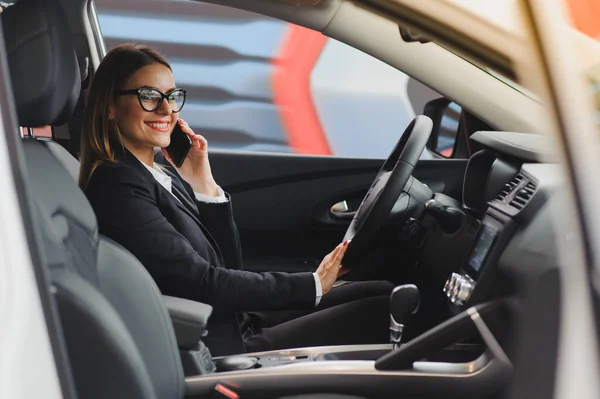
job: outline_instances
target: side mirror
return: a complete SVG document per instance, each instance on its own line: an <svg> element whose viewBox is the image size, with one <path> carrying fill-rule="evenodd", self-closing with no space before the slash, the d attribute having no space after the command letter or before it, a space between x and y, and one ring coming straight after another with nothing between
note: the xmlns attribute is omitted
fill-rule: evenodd
<svg viewBox="0 0 600 399"><path fill-rule="evenodd" d="M432 119L433 123L433 129L427 148L431 151L445 158L452 158L455 152L456 148L457 139L459 135L459 131L460 117L463 109L457 104L445 98L438 98L427 103L424 108L424 114Z"/></svg>

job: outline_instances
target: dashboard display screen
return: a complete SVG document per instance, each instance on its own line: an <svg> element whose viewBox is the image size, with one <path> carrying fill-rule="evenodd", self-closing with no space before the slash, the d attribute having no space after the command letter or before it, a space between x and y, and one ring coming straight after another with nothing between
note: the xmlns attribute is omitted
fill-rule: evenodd
<svg viewBox="0 0 600 399"><path fill-rule="evenodd" d="M478 237L470 257L468 261L468 265L473 271L478 272L483 264L493 243L498 235L501 225L488 217L484 220Z"/></svg>

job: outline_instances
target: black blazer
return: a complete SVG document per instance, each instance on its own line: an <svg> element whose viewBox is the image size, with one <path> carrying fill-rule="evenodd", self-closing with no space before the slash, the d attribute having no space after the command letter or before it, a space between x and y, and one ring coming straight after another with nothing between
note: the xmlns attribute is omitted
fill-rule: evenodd
<svg viewBox="0 0 600 399"><path fill-rule="evenodd" d="M101 164L93 173L85 191L98 219L100 233L118 242L136 256L149 271L163 294L195 300L213 305L215 312L228 312L310 308L315 306L316 289L313 273L255 273L242 270L240 242L232 211L231 197L227 203L204 203L196 201L191 187L177 175L170 172L173 192L182 202L173 197L131 153L126 151L118 162Z"/></svg>

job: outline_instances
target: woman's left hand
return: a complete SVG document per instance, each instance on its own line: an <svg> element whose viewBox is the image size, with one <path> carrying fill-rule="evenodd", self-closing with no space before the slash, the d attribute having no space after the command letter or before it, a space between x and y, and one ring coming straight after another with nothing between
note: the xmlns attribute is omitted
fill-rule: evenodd
<svg viewBox="0 0 600 399"><path fill-rule="evenodd" d="M192 146L184 162L180 168L176 168L181 177L190 185L194 191L203 194L213 196L219 196L219 191L218 186L212 175L211 169L208 156L208 144L206 139L202 136L194 133L187 123L181 119L177 120L183 132L189 135L192 142ZM173 162L165 148L162 148L162 152L167 160L174 166Z"/></svg>

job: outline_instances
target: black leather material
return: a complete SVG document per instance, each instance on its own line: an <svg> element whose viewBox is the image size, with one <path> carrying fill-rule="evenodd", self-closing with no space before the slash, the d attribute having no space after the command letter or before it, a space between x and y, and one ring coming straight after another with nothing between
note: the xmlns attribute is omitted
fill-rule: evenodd
<svg viewBox="0 0 600 399"><path fill-rule="evenodd" d="M73 177L74 181L78 182L79 178L80 163L73 155L62 146L54 141L49 140L45 141L48 148L58 160Z"/></svg>
<svg viewBox="0 0 600 399"><path fill-rule="evenodd" d="M134 341L120 318L104 297L91 285L74 273L65 272L61 273L55 272L52 278L59 308L69 356L79 396L92 399L115 398L160 398L154 392L152 382Z"/></svg>
<svg viewBox="0 0 600 399"><path fill-rule="evenodd" d="M155 398L178 399L184 396L184 378L173 328L158 288L146 270L136 258L117 244L98 235L97 221L92 208L73 177L56 157L57 149L47 140L28 138L23 140L28 189L35 214L36 239L44 265L49 269L52 289L58 308L78 396L82 398ZM79 76L66 20L57 0L22 0L2 15L9 51L9 60L20 125L29 126L50 125L64 122L61 118L68 118Z"/></svg>
<svg viewBox="0 0 600 399"><path fill-rule="evenodd" d="M138 260L117 244L98 235L96 220L90 205L72 177L49 150L47 142L30 139L23 139L24 151L29 172L28 185L40 215L36 219L41 228L44 261L51 269L52 282L55 286L59 309L77 389L81 397L181 398L184 392L183 373L173 329L161 295L153 280Z"/></svg>
<svg viewBox="0 0 600 399"><path fill-rule="evenodd" d="M179 398L183 396L184 390L183 370L175 336L169 315L162 301L162 296L154 281L141 263L125 249L105 237L101 237L98 253L98 278L100 290L117 311L137 345L145 366L149 373L157 398Z"/></svg>
<svg viewBox="0 0 600 399"><path fill-rule="evenodd" d="M163 296L163 303L166 307L169 313L175 332L177 343L180 349L187 350L194 349L205 333L207 324L213 308L209 305L194 301L170 296Z"/></svg>
<svg viewBox="0 0 600 399"><path fill-rule="evenodd" d="M61 125L67 122L77 102L81 85L80 74L66 17L58 0L22 0L4 11L2 17L4 35L7 46L8 62L19 122L23 126Z"/></svg>
<svg viewBox="0 0 600 399"><path fill-rule="evenodd" d="M59 209L36 200L33 206L40 252L44 265L49 269L53 295L57 303L72 371L79 396L93 399L106 397L125 398L156 398L152 382L134 341L118 314L96 287L96 274L91 264L87 264L81 259L72 257L67 249L69 245L69 225ZM27 161L41 152L30 150L36 142L32 140L25 143L25 153ZM40 182L34 178L29 178L28 184L34 198L39 192L31 187ZM78 271L82 268L90 269L86 277L82 276ZM53 217L53 209L60 215L56 218ZM47 185L38 186L45 189Z"/></svg>

